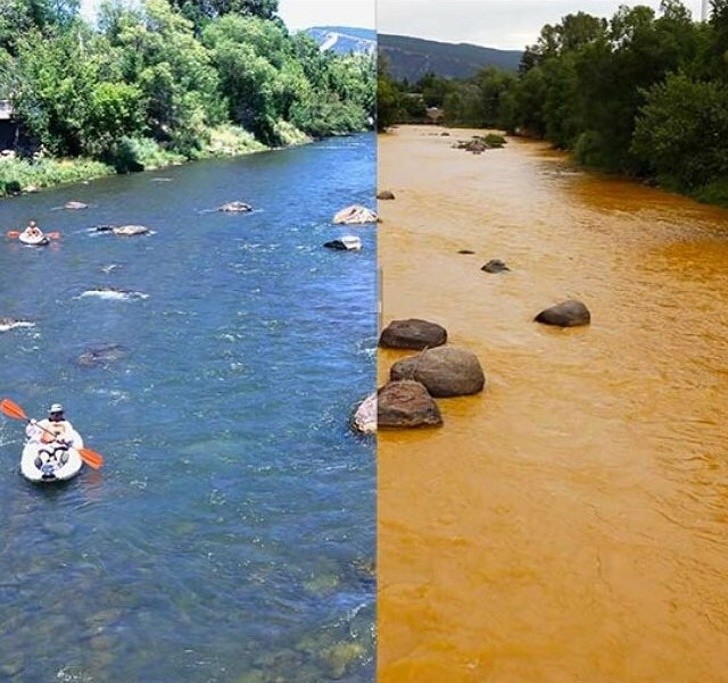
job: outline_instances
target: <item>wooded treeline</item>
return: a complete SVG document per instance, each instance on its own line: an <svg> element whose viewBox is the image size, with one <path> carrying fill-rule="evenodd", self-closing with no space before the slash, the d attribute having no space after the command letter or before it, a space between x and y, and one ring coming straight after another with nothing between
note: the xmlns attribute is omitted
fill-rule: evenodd
<svg viewBox="0 0 728 683"><path fill-rule="evenodd" d="M392 82L386 74L386 65L380 64L378 76L380 130L396 122L423 120L425 106L441 107L447 124L491 128L543 138L573 153L577 161L600 169L657 178L660 183L703 200L728 205L728 0L712 0L709 21L694 22L685 6L677 0L664 0L658 13L646 6L622 7L609 20L580 12L564 17L559 24L544 26L536 43L525 49L518 74L487 67L466 81L451 81L431 74L415 85Z"/></svg>
<svg viewBox="0 0 728 683"><path fill-rule="evenodd" d="M215 147L242 148L257 141L269 146L286 144L308 136L319 137L365 129L375 114L375 68L373 57L323 54L314 40L302 32L292 36L277 15L278 0L142 0L133 3L107 0L100 5L97 26L92 26L79 15L79 0L3 0L0 10L0 99L9 99L27 140L41 145L52 157L83 157L100 160L124 171L141 167L149 159L166 153L194 159Z"/></svg>

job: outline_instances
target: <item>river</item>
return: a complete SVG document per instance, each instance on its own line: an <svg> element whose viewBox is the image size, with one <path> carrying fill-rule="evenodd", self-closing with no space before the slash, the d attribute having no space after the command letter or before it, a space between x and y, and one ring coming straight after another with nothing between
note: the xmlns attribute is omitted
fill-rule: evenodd
<svg viewBox="0 0 728 683"><path fill-rule="evenodd" d="M379 188L393 190L396 200L382 203L379 242L383 321L419 316L446 326L450 343L476 351L488 379L484 394L439 401L445 425L436 430L380 432L378 451L378 682L392 682L717 683L728 681L728 279L728 212L626 180L592 175L570 168L567 158L540 143L511 139L505 147L476 156L451 146L476 131L454 131L443 137L439 128L401 127L379 139ZM567 298L583 299L592 312L591 326L566 330L547 328L531 321L540 310ZM379 355L379 380L383 382L393 361L407 353L382 349ZM489 258L502 258L512 271L493 276L479 269Z"/></svg>
<svg viewBox="0 0 728 683"><path fill-rule="evenodd" d="M347 423L351 408L372 389L376 372L376 230L370 226L348 229L330 224L334 213L350 203L374 204L376 144L372 133L233 159L210 161L60 188L0 202L2 232L36 220L42 229L61 231L61 239L39 250L6 238L0 250L0 317L26 318L36 325L0 332L1 390L34 417L43 417L50 402L60 401L87 445L106 457L102 470L86 470L65 486L39 488L23 480L17 471L23 439L23 423L0 417L0 678L14 682L69 681L91 682L166 681L257 683L276 680L365 682L374 677L375 442L352 434ZM88 230L99 224L144 224L154 234L128 238ZM363 238L361 252L336 252L321 244L350 231ZM253 204L253 213L232 216L211 209L234 199ZM84 353L106 347L113 357L90 366L77 362ZM92 205L81 212L57 209L69 199ZM102 292L105 286L131 291L129 299Z"/></svg>

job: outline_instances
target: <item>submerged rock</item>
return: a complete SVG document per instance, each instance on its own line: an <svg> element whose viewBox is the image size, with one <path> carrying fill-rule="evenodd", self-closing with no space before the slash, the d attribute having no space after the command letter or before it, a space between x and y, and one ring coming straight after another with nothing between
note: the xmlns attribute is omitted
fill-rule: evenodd
<svg viewBox="0 0 728 683"><path fill-rule="evenodd" d="M382 332L379 341L379 345L390 348L420 350L440 346L447 342L447 330L439 324L420 319L393 320Z"/></svg>
<svg viewBox="0 0 728 683"><path fill-rule="evenodd" d="M462 249L457 252L458 254L471 255L476 253L472 250L466 249Z"/></svg>
<svg viewBox="0 0 728 683"><path fill-rule="evenodd" d="M335 214L332 220L334 224L359 224L376 223L378 220L377 214L369 209L360 205L352 205L343 209Z"/></svg>
<svg viewBox="0 0 728 683"><path fill-rule="evenodd" d="M449 346L429 349L417 355L406 358L395 363L390 370L391 381L413 380L424 385L432 397L450 397L475 394L483 390L485 383L485 376L477 356L470 350Z"/></svg>
<svg viewBox="0 0 728 683"><path fill-rule="evenodd" d="M391 191L387 190L383 190L376 195L377 200L394 200L395 196Z"/></svg>
<svg viewBox="0 0 728 683"><path fill-rule="evenodd" d="M590 312L584 303L576 300L567 300L559 304L546 309L539 313L534 319L534 321L549 325L564 327L582 326L590 324Z"/></svg>
<svg viewBox="0 0 728 683"><path fill-rule="evenodd" d="M419 382L410 380L391 381L379 390L377 396L377 422L379 427L407 427L442 426L442 419L438 406L423 384Z"/></svg>
<svg viewBox="0 0 728 683"><path fill-rule="evenodd" d="M128 355L126 349L119 344L111 343L90 348L83 352L76 360L77 365L81 367L103 367L107 366L111 363L123 359Z"/></svg>
<svg viewBox="0 0 728 683"><path fill-rule="evenodd" d="M67 201L63 206L64 209L75 210L87 209L89 205L82 202L76 201Z"/></svg>

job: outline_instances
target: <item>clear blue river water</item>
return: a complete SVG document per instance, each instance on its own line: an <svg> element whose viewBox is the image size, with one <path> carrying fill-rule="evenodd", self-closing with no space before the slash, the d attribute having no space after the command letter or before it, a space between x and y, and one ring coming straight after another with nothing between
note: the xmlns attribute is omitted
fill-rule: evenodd
<svg viewBox="0 0 728 683"><path fill-rule="evenodd" d="M0 679L28 683L67 681L110 683L373 681L374 673L375 442L351 433L347 422L353 407L375 387L376 311L376 228L333 226L332 214L352 202L375 208L375 135L363 134L295 148L99 180L0 201L0 317L25 318L35 325L0 332L0 393L20 404L31 417L44 417L50 402L60 402L87 445L106 457L101 470L86 469L65 485L39 487L23 480L18 471L24 424L0 415ZM63 237L48 248L26 248L3 234L32 220ZM99 224L144 224L153 234L128 238L88 230ZM321 244L345 234L359 234L364 244L360 252L331 251ZM236 216L210 210L234 199L252 204L254 212ZM126 299L92 293L106 286L137 293ZM84 364L79 359L106 346L111 357ZM57 209L69 199L92 205L81 212Z"/></svg>

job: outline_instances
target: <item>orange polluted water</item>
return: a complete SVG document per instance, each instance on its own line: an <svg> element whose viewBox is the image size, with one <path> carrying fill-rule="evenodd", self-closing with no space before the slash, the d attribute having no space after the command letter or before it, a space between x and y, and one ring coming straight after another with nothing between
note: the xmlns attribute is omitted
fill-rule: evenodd
<svg viewBox="0 0 728 683"><path fill-rule="evenodd" d="M477 352L487 376L486 392L474 397L438 400L446 426L432 431L380 431L378 457L378 683L521 683L716 683L728 680L728 213L625 180L599 178L570 169L565 158L539 143L511 140L506 147L477 156L450 146L475 131L454 131L444 138L437 127L401 127L379 140L379 189L393 190L396 200L380 202L379 253L382 288L382 322L417 316L446 326L450 342ZM566 298L583 299L593 314L590 327L559 330L531 322L539 311ZM384 382L392 362L408 353L379 350L379 379ZM512 271L494 276L479 270L491 258L503 259Z"/></svg>

